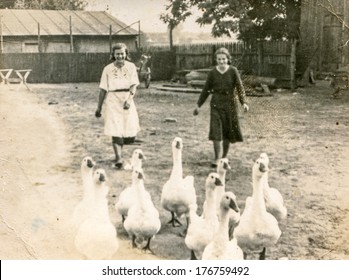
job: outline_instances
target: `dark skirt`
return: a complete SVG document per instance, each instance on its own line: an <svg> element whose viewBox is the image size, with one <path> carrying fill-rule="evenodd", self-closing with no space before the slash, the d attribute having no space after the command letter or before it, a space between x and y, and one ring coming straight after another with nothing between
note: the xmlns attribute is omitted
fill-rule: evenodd
<svg viewBox="0 0 349 280"><path fill-rule="evenodd" d="M224 105L219 106L211 103L210 123L209 140L216 141L221 141L225 139L229 140L232 143L238 142L242 142L243 138L240 127L238 118L237 107L237 102L235 101Z"/></svg>

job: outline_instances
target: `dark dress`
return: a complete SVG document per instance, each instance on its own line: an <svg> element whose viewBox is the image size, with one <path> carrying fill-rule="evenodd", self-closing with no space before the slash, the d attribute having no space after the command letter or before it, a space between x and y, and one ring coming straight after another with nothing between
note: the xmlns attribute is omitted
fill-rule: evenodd
<svg viewBox="0 0 349 280"><path fill-rule="evenodd" d="M242 142L243 140L238 118L238 99L242 105L245 103L245 91L237 68L230 66L227 71L222 74L215 68L209 72L205 85L201 93L197 103L198 107L202 106L210 94L212 94L210 105L211 110L210 115L210 123L209 140L214 140L221 141L224 139L228 139L231 143Z"/></svg>

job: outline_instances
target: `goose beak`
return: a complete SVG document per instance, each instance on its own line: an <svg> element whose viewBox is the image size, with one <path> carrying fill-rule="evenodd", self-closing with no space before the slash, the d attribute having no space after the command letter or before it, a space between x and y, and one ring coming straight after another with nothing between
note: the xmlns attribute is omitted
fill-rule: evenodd
<svg viewBox="0 0 349 280"><path fill-rule="evenodd" d="M181 145L179 141L176 141L176 146L174 146L178 149L182 148L181 147Z"/></svg>
<svg viewBox="0 0 349 280"><path fill-rule="evenodd" d="M228 163L224 162L223 167L225 170L230 170L231 168L231 167Z"/></svg>
<svg viewBox="0 0 349 280"><path fill-rule="evenodd" d="M99 179L100 182L105 182L106 180L106 178L104 174L100 174Z"/></svg>
<svg viewBox="0 0 349 280"><path fill-rule="evenodd" d="M218 186L223 186L223 185L222 181L218 178L215 178L215 185Z"/></svg>
<svg viewBox="0 0 349 280"><path fill-rule="evenodd" d="M259 171L264 173L265 172L267 171L267 168L265 164L264 163L260 163L259 167Z"/></svg>
<svg viewBox="0 0 349 280"><path fill-rule="evenodd" d="M90 169L91 168L94 166L94 162L92 160L88 159L87 161L87 165Z"/></svg>
<svg viewBox="0 0 349 280"><path fill-rule="evenodd" d="M235 211L236 212L240 212L240 210L234 199L230 199L229 207Z"/></svg>
<svg viewBox="0 0 349 280"><path fill-rule="evenodd" d="M141 153L140 152L138 158L141 159L145 159L145 156Z"/></svg>

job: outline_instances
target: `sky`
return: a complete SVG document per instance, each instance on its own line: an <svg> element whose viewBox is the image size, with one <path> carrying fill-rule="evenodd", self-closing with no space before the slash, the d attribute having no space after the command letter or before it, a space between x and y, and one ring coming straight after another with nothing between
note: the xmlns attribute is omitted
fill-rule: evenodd
<svg viewBox="0 0 349 280"><path fill-rule="evenodd" d="M165 12L165 8L168 1L166 0L85 0L89 3L85 10L105 11L108 5L109 6L109 10L112 15L126 24L131 24L140 20L141 30L144 32L167 32L167 25L162 22L159 18L161 13ZM198 33L202 32L209 33L212 31L210 26L200 27L195 21L199 12L193 11L194 14L186 20L182 27L182 31L187 32L194 32ZM138 25L134 24L133 28L138 28Z"/></svg>

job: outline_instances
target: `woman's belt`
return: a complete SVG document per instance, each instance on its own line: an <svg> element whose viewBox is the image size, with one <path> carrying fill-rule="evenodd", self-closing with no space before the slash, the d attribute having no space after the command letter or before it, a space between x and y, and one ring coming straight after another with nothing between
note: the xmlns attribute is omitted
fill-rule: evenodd
<svg viewBox="0 0 349 280"><path fill-rule="evenodd" d="M129 91L129 88L125 89L122 89L108 90L108 92L124 92Z"/></svg>

